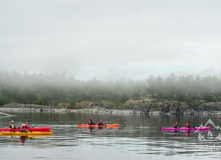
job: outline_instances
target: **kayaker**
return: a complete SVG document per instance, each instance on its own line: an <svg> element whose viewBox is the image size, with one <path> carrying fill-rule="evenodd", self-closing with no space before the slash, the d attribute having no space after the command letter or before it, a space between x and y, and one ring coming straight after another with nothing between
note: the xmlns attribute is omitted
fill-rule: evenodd
<svg viewBox="0 0 221 160"><path fill-rule="evenodd" d="M94 124L92 119L89 119L88 124L91 125L95 125L95 122Z"/></svg>
<svg viewBox="0 0 221 160"><path fill-rule="evenodd" d="M26 128L26 124L22 124L21 128L21 132L27 132Z"/></svg>
<svg viewBox="0 0 221 160"><path fill-rule="evenodd" d="M187 128L191 128L190 122L187 122L186 125Z"/></svg>
<svg viewBox="0 0 221 160"><path fill-rule="evenodd" d="M28 122L25 122L25 128L30 128L30 125L29 127Z"/></svg>
<svg viewBox="0 0 221 160"><path fill-rule="evenodd" d="M99 118L98 125L103 125L103 123L101 119L100 120Z"/></svg>
<svg viewBox="0 0 221 160"><path fill-rule="evenodd" d="M20 129L24 128L28 128L25 122L23 125L22 123L22 127L21 125Z"/></svg>
<svg viewBox="0 0 221 160"><path fill-rule="evenodd" d="M9 128L16 129L16 125L15 127L14 122L13 119L9 125Z"/></svg>
<svg viewBox="0 0 221 160"><path fill-rule="evenodd" d="M174 128L178 128L178 125L176 121L173 125Z"/></svg>

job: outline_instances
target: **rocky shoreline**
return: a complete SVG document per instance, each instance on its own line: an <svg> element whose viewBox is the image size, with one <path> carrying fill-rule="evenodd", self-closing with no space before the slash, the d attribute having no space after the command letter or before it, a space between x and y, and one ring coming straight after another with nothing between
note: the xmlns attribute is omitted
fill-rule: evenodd
<svg viewBox="0 0 221 160"><path fill-rule="evenodd" d="M2 111L3 112L10 114L18 112L44 112L65 113L71 112L78 113L85 113L104 114L108 114L129 115L220 115L221 117L221 103L216 104L210 104L210 106L201 106L201 109L197 111L192 109L189 109L188 106L182 105L182 107L178 106L179 107L174 107L174 104L170 103L170 105L163 106L162 108L157 107L151 107L151 104L148 109L148 107L127 108L117 109L106 109L99 107L88 108L80 109L76 109L56 108L48 106L44 106L32 104L10 104L0 107L0 116ZM2 115L8 115L3 113L2 113Z"/></svg>
<svg viewBox="0 0 221 160"><path fill-rule="evenodd" d="M0 107L0 112L3 112L11 114L12 113L29 112L34 112L38 113L41 112L48 113L46 112L61 113L71 113L69 112L76 113L86 113L103 114L115 114L132 115L137 115L146 114L138 110L125 110L111 109L95 108L77 109L60 109L49 107L34 105L23 105L19 104L19 105L4 107Z"/></svg>

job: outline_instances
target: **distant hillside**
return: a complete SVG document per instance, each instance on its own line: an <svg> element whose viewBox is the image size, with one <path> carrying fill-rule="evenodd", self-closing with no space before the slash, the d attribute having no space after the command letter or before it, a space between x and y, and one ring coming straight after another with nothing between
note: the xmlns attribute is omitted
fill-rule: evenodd
<svg viewBox="0 0 221 160"><path fill-rule="evenodd" d="M66 108L82 108L94 105L86 103L92 103L104 108L119 108L123 109L127 108L134 109L156 110L160 110L163 108L164 112L171 111L176 108L179 111L184 106L195 111L202 110L218 110L217 106L209 105L204 106L204 104L219 104L221 101L221 77L212 76L205 77L195 76L182 76L178 77L173 74L165 78L159 77L149 76L146 80L134 81L130 79L126 80L124 79L112 81L113 80L106 81L102 81L95 78L90 80L84 81L77 80L73 77L68 77L64 74L59 74L48 76L41 73L39 74L34 74L30 75L26 73L22 75L15 72L0 71L0 106L13 103L22 104L31 104L55 107L59 108L62 104L66 104Z"/></svg>

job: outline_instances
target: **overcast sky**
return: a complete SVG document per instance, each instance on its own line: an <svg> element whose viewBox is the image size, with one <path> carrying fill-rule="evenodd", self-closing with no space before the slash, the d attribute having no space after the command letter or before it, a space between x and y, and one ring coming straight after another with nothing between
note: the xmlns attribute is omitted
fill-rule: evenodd
<svg viewBox="0 0 221 160"><path fill-rule="evenodd" d="M142 79L148 78L150 74L164 76L174 73L177 75L198 74L202 76L211 75L220 75L221 71L221 0L0 0L0 70L16 71L22 73L26 70L30 73L37 73L41 72L48 74L61 73L65 71L68 75L71 75L78 79L90 79L94 77L101 79L119 79L123 78Z"/></svg>

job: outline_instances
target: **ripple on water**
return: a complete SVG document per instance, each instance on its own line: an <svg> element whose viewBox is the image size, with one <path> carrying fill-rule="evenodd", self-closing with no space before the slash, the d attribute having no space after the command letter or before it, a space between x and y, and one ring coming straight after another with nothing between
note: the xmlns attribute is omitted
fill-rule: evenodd
<svg viewBox="0 0 221 160"><path fill-rule="evenodd" d="M16 122L25 122L27 117L31 121L33 125L42 127L51 126L51 131L54 132L52 137L34 137L25 141L22 145L19 138L0 137L0 151L2 159L8 159L16 157L17 160L36 159L97 159L103 159L110 160L115 159L119 160L124 159L130 160L139 159L139 160L154 159L160 160L163 159L171 159L182 160L188 158L188 160L202 159L206 159L210 158L217 159L221 157L220 153L221 149L217 150L212 148L203 148L204 145L213 146L221 146L221 143L206 142L208 143L198 141L198 134L191 132L188 138L185 132L179 132L175 134L172 132L162 132L159 128L170 124L175 121L177 117L150 117L144 116L139 118L131 116L113 116L115 115L101 117L103 119L112 122L113 120L121 124L118 129L110 129L106 128L100 129L96 128L92 129L84 128L77 128L77 125L73 122L86 122L91 115L84 114L80 115L70 114L63 114L58 116L58 114L47 114L43 116L40 114L26 114L28 115L17 117ZM8 126L8 122L4 121L0 121L0 126ZM93 115L93 119L97 119L102 115ZM25 155L23 154L18 154L25 152L30 153ZM195 119L198 121L202 121L199 117ZM86 157L89 153L91 157ZM53 118L53 122L49 120ZM219 119L216 119L218 124ZM15 155L11 155L12 152Z"/></svg>

